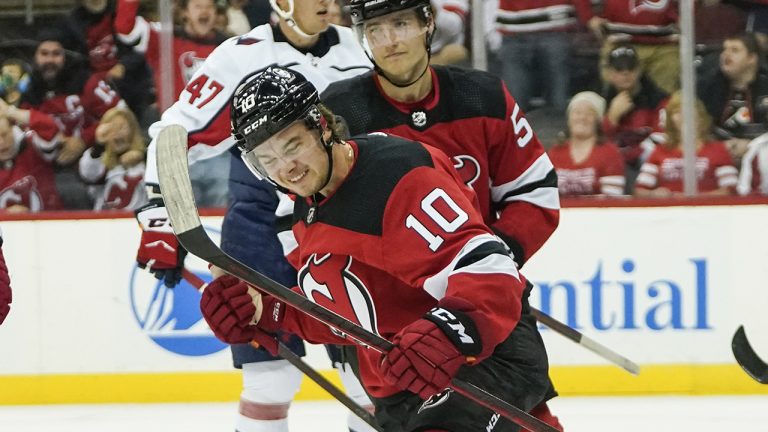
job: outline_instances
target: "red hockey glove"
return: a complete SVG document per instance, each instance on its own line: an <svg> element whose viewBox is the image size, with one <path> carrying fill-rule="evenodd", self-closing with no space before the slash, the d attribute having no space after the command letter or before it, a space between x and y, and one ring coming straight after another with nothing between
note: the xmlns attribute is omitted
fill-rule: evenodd
<svg viewBox="0 0 768 432"><path fill-rule="evenodd" d="M258 292L236 277L226 275L215 279L205 289L202 296L200 306L202 314L206 321L217 338L229 344L249 342L257 337L258 329L255 325L260 318L263 307L261 297Z"/></svg>
<svg viewBox="0 0 768 432"><path fill-rule="evenodd" d="M410 324L401 330L393 339L395 346L392 350L382 356L379 368L380 372L386 381L402 390L410 391L425 399L445 389L462 365L474 362L474 357L482 351L482 347L479 334L473 321L464 313L437 307L429 311L425 317Z"/></svg>
<svg viewBox="0 0 768 432"><path fill-rule="evenodd" d="M169 217L157 186L148 186L148 193L150 197L149 203L136 210L136 217L142 230L142 234L137 256L137 263L140 268L145 268L152 273L157 279L162 280L167 287L171 288L178 284L182 277L183 262L187 252L179 243L171 227Z"/></svg>
<svg viewBox="0 0 768 432"><path fill-rule="evenodd" d="M1 325L9 313L12 300L12 294L9 275L2 250L0 248L0 323ZM0 247L2 244L2 238L0 238Z"/></svg>

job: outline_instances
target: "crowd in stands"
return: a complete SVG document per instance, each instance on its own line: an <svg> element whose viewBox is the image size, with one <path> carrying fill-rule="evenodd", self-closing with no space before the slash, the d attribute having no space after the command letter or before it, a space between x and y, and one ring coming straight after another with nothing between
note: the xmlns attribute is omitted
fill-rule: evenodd
<svg viewBox="0 0 768 432"><path fill-rule="evenodd" d="M27 56L0 54L0 212L90 209L99 210L134 209L146 202L142 181L149 126L185 88L194 97L206 83L194 77L196 69L220 42L271 20L268 0L176 0L172 56L172 87L164 86L158 15L151 2L136 0L79 0L70 12L41 28ZM540 136L557 171L561 196L610 196L675 197L683 194L683 162L679 46L680 30L677 0L488 0L484 11L490 72L502 78ZM757 0L699 0L695 4L697 97L695 169L699 195L768 195L768 6ZM437 28L432 41L432 62L471 68L469 5L467 0L433 0ZM226 207L229 152L192 166L193 184L200 207ZM337 24L349 24L340 0L333 0L331 12Z"/></svg>

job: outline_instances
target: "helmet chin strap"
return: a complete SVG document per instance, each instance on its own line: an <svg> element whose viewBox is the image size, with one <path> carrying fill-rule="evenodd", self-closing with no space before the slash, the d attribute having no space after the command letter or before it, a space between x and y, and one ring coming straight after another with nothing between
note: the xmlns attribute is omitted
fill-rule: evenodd
<svg viewBox="0 0 768 432"><path fill-rule="evenodd" d="M390 83L395 86L399 88L406 88L414 84L420 80L426 73L429 69L429 53L428 58L426 64L421 73L418 77L406 83L397 82L390 77L374 62L374 68L378 75L379 75L385 79Z"/></svg>
<svg viewBox="0 0 768 432"><path fill-rule="evenodd" d="M288 11L282 10L277 3L277 0L269 0L271 6L275 13L281 18L282 18L291 29L301 36L305 38L311 38L316 36L321 33L310 34L306 33L301 29L293 18L294 9L294 0L287 0L289 7Z"/></svg>
<svg viewBox="0 0 768 432"><path fill-rule="evenodd" d="M328 161L328 170L324 182L312 196L312 200L316 202L316 195L323 189L328 185L331 179L333 168L333 156L332 154L333 142L328 143L324 138L321 131L320 139L323 146L326 150Z"/></svg>

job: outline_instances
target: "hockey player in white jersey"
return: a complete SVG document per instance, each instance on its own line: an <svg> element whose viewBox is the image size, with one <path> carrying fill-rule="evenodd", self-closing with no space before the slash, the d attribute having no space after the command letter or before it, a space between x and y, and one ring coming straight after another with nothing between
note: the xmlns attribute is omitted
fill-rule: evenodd
<svg viewBox="0 0 768 432"><path fill-rule="evenodd" d="M156 138L160 130L169 124L180 124L189 131L190 162L232 150L229 184L231 200L222 227L221 246L224 251L275 280L289 286L295 285L296 272L286 261L275 228L282 221L275 216L278 200L274 186L253 176L244 165L237 152L230 131L229 101L238 85L274 63L298 71L322 91L332 82L366 72L372 67L350 29L329 24L329 0L269 0L280 21L275 25L262 25L241 36L228 39L211 53L176 101L149 130L152 141L148 149L146 178L150 203L136 212L143 235L137 257L138 265L149 270L171 287L179 283L185 252L178 244L170 226L159 189L156 165ZM243 369L243 386L236 429L240 432L287 432L287 411L301 381L301 373L284 360L274 358L264 350L257 350L247 345L232 345L234 365ZM371 404L355 380L343 380L351 397L363 406ZM350 430L361 432L372 429L350 414ZM287 344L297 353L304 355L303 343L293 335Z"/></svg>

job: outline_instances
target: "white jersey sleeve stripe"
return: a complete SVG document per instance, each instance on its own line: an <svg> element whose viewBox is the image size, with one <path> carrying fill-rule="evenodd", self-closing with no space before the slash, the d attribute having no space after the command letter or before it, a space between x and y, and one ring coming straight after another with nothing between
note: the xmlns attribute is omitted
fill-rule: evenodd
<svg viewBox="0 0 768 432"><path fill-rule="evenodd" d="M444 268L435 274L425 280L423 286L424 290L436 299L441 299L445 296L448 286L448 280L451 275L457 273L456 266L460 260L481 245L490 242L499 243L498 237L487 233L475 237L469 240L453 260ZM513 271L515 277L519 277L513 260L508 255L504 255L507 259L485 265L481 264L479 268L484 273L502 273L507 274ZM469 271L476 265L480 263L485 263L485 258L468 266L462 267L459 271L465 272ZM495 271L491 270L495 267Z"/></svg>
<svg viewBox="0 0 768 432"><path fill-rule="evenodd" d="M492 185L491 189L492 199L495 202L506 201L505 196L512 194L521 189L531 184L545 180L550 173L555 169L546 153L543 153L530 167L517 178L509 182L498 185Z"/></svg>

